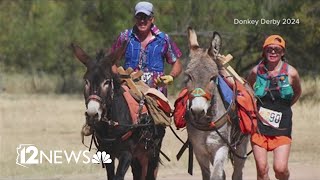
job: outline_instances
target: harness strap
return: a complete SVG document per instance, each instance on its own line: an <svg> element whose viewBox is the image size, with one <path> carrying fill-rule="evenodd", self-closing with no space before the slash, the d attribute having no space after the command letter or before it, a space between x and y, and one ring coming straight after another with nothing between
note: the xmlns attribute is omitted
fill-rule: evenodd
<svg viewBox="0 0 320 180"><path fill-rule="evenodd" d="M146 108L145 103L145 96L142 96L142 98L139 103L137 117L138 124L141 118L141 115L144 114L146 114L146 112L142 113L143 108Z"/></svg>
<svg viewBox="0 0 320 180"><path fill-rule="evenodd" d="M124 141L126 141L130 136L131 138L132 133L133 134L132 130L130 130L127 132L122 136L121 135L121 140Z"/></svg>
<svg viewBox="0 0 320 180"><path fill-rule="evenodd" d="M92 134L89 146L86 145L84 141L84 137L82 135L82 143L85 147L89 148L89 151L91 151L93 142L94 140L94 131L93 134ZM98 148L97 145L95 146ZM97 150L97 149L93 148L96 150Z"/></svg>
<svg viewBox="0 0 320 180"><path fill-rule="evenodd" d="M283 75L288 75L288 64L285 62L283 62L283 64L280 70L280 74Z"/></svg>
<svg viewBox="0 0 320 180"><path fill-rule="evenodd" d="M170 126L169 125L170 129L175 136L180 142L184 144L183 140L179 137L173 129L171 125Z"/></svg>
<svg viewBox="0 0 320 180"><path fill-rule="evenodd" d="M180 159L182 155L189 146L188 164L188 173L191 175L193 175L193 147L190 141L189 140L188 138L186 141L186 142L183 143L183 145L176 156L177 160L181 160Z"/></svg>
<svg viewBox="0 0 320 180"><path fill-rule="evenodd" d="M224 138L218 130L219 129L215 129L215 130L220 137L227 145L232 153L237 157L241 159L246 159L248 156L249 155L252 153L252 150L244 156L239 155L231 145L226 138Z"/></svg>
<svg viewBox="0 0 320 180"><path fill-rule="evenodd" d="M94 132L93 131L93 134L92 134L89 148L89 151L91 151L93 141L94 135L93 136Z"/></svg>
<svg viewBox="0 0 320 180"><path fill-rule="evenodd" d="M234 110L235 108L235 95L234 95L232 100L225 113L216 120L215 121L211 121L209 124L204 126L198 125L192 121L189 121L192 126L200 130L206 131L210 131L221 128L224 124L228 122L229 118L228 115L230 114L231 110ZM234 93L236 91L235 87L234 89ZM186 119L188 119L187 117Z"/></svg>
<svg viewBox="0 0 320 180"><path fill-rule="evenodd" d="M265 65L264 61L261 61L258 65L258 69L257 74L260 75L264 75L265 78L270 79L272 78L270 77L272 76L268 75L268 71ZM288 63L284 62L283 61L281 67L277 76L281 76L283 75L287 76L288 74L288 67L289 67Z"/></svg>
<svg viewBox="0 0 320 180"><path fill-rule="evenodd" d="M187 139L186 142L184 142L182 147L180 149L177 155L176 156L177 160L180 160L181 156L182 156L186 149L187 147L188 149L189 143L189 139Z"/></svg>
<svg viewBox="0 0 320 180"><path fill-rule="evenodd" d="M192 142L187 143L189 144L189 153L188 168L188 173L191 175L193 175L193 147L191 143Z"/></svg>
<svg viewBox="0 0 320 180"><path fill-rule="evenodd" d="M153 139L152 141L149 141L152 143L154 148L159 151L159 153L163 156L164 156L165 159L170 162L171 161L169 157L162 151L161 150L159 146L158 147L158 143L157 145Z"/></svg>
<svg viewBox="0 0 320 180"><path fill-rule="evenodd" d="M230 117L228 116L228 118L225 118L227 115L230 115L230 112L233 110L235 110L235 106L236 94L237 89L234 86L233 90L233 94L234 94L232 98L231 102L228 107L226 111L220 118L215 121L210 123L211 126L213 126L217 129L218 129L224 125L229 119L230 122Z"/></svg>
<svg viewBox="0 0 320 180"><path fill-rule="evenodd" d="M171 161L169 157L162 151L161 150L160 148L159 150L160 154L166 158L166 160L170 162Z"/></svg>

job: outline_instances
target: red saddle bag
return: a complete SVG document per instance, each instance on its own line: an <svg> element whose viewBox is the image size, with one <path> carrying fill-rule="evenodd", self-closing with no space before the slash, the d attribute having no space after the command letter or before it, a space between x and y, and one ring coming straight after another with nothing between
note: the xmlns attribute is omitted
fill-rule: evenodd
<svg viewBox="0 0 320 180"><path fill-rule="evenodd" d="M244 85L238 81L235 81L236 85L237 94L236 99L237 113L239 120L239 126L242 133L247 134L252 134L256 132L257 130L257 115L256 117L257 110L256 101L255 101L253 93L251 93L249 87L245 86L249 84Z"/></svg>
<svg viewBox="0 0 320 180"><path fill-rule="evenodd" d="M176 100L174 104L174 109L175 107L173 114L175 126L178 128L176 129L182 128L186 126L185 115L187 108L188 94L189 94L187 88L184 88L179 94L177 99Z"/></svg>

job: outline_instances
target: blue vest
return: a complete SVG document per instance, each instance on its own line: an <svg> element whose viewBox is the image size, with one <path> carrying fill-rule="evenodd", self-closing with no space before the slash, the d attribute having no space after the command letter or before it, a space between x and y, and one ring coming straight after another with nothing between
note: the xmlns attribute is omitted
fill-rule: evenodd
<svg viewBox="0 0 320 180"><path fill-rule="evenodd" d="M151 72L163 72L164 70L164 56L165 52L164 51L163 53L165 44L166 44L165 35L162 31L160 34L156 35L155 39L152 40L147 46L145 50L146 52L146 59L145 66L140 70ZM127 46L125 56L125 61L124 68L126 69L130 67L134 69L138 67L140 55L141 44L134 34L131 29L129 32L128 36L129 40Z"/></svg>

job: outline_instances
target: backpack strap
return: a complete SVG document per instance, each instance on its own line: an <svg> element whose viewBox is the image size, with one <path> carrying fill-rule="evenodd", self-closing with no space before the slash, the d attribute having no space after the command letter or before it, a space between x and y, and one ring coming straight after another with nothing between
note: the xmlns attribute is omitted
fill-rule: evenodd
<svg viewBox="0 0 320 180"><path fill-rule="evenodd" d="M279 75L288 75L288 63L285 62L284 61L280 70Z"/></svg>
<svg viewBox="0 0 320 180"><path fill-rule="evenodd" d="M271 77L268 73L268 71L266 67L265 61L263 60L259 62L257 71L257 75L266 80L270 80L271 78Z"/></svg>
<svg viewBox="0 0 320 180"><path fill-rule="evenodd" d="M267 71L264 60L263 60L259 62L257 72L258 75L263 75L267 74Z"/></svg>

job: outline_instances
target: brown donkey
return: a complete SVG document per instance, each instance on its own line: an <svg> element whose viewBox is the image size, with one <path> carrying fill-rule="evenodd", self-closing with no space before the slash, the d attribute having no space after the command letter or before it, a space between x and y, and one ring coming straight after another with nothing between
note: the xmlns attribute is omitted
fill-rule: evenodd
<svg viewBox="0 0 320 180"><path fill-rule="evenodd" d="M96 140L96 145L99 151L104 151L110 155L112 162L105 164L108 180L123 180L126 173L130 165L132 170L134 180L152 180L156 179L161 143L165 133L164 127L155 125L150 123L150 117L146 117L139 122L142 124L133 124L127 103L123 95L124 91L121 85L119 75L112 72L112 65L122 56L124 47L113 54L106 55L104 51L100 51L97 55L95 60L90 58L89 55L78 46L71 44L74 55L86 66L86 72L83 77L85 82L84 89L84 94L86 109L85 113L87 122L93 129L93 139ZM117 168L116 170L114 160L118 158Z"/></svg>

